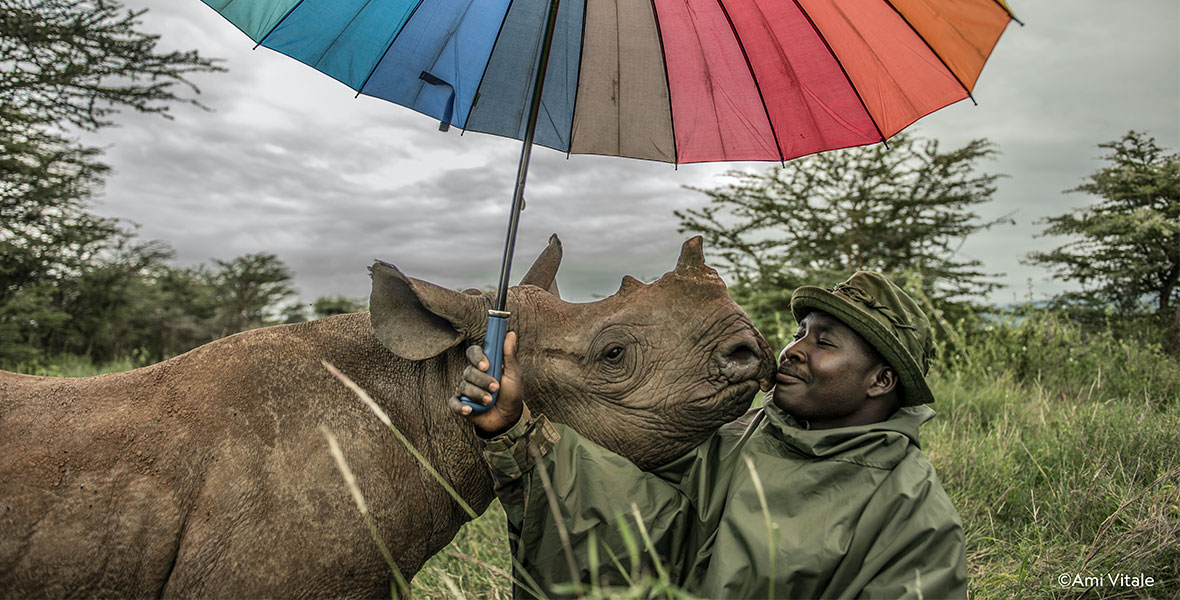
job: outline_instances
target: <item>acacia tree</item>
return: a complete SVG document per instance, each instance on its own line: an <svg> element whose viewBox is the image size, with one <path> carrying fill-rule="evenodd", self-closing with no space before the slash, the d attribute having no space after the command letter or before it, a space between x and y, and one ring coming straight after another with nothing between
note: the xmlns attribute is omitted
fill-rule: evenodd
<svg viewBox="0 0 1180 600"><path fill-rule="evenodd" d="M0 267L0 303L23 286L55 272L70 271L107 242L118 243L121 232L114 221L89 214L85 209L107 172L97 148L86 146L69 137L76 130L95 131L112 125L113 114L124 108L168 117L170 106L177 102L198 104L184 92L198 93L188 76L196 72L220 70L214 63L195 52L160 52L157 48L158 37L139 30L142 11L128 11L116 0L0 0L0 106L0 242L5 258Z"/></svg>
<svg viewBox="0 0 1180 600"><path fill-rule="evenodd" d="M976 140L944 153L937 141L904 134L893 137L889 146L879 145L829 152L798 159L762 172L729 171L730 182L718 188L697 190L709 195L710 203L701 209L676 211L682 232L702 233L719 266L735 280L734 293L751 312L775 315L785 311L790 294L798 285L840 281L856 270L869 269L897 275L906 272L919 278L922 291L942 307L965 296L984 293L998 286L981 269L980 261L961 257L957 252L965 237L1011 219L981 220L972 208L991 199L1000 175L979 173L979 163L998 153L988 140Z"/></svg>
<svg viewBox="0 0 1180 600"><path fill-rule="evenodd" d="M1112 306L1127 314L1153 312L1169 326L1173 345L1180 339L1180 155L1166 153L1146 133L1130 131L1119 140L1098 144L1111 152L1103 158L1109 164L1090 175L1086 183L1067 191L1087 193L1102 198L1098 203L1040 221L1048 225L1042 235L1071 235L1074 240L1051 251L1029 253L1029 262L1050 267L1056 279L1080 282L1084 291L1065 295L1063 300Z"/></svg>
<svg viewBox="0 0 1180 600"><path fill-rule="evenodd" d="M247 254L227 261L215 260L216 268L211 278L220 307L221 335L226 335L272 323L278 319L279 305L292 298L296 294L292 284L293 276L290 270L276 255L268 253Z"/></svg>
<svg viewBox="0 0 1180 600"><path fill-rule="evenodd" d="M214 62L194 52L159 52L158 37L140 31L142 11L127 11L117 0L0 0L0 137L0 339L7 346L45 338L46 328L72 318L55 300L55 292L66 279L80 277L98 257L116 255L131 237L116 221L88 213L88 205L109 170L101 161L101 151L71 138L80 130L93 132L112 125L113 114L124 108L168 117L169 108L176 102L198 104L190 97L198 91L188 77L196 72L220 70Z"/></svg>

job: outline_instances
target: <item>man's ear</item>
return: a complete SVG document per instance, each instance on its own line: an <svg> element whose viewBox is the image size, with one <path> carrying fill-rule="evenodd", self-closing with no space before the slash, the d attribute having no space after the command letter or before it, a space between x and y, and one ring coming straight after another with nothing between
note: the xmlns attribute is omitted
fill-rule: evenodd
<svg viewBox="0 0 1180 600"><path fill-rule="evenodd" d="M899 379L897 374L892 367L882 363L875 368L870 374L869 386L867 392L867 396L874 399L883 397L891 393L898 387Z"/></svg>
<svg viewBox="0 0 1180 600"><path fill-rule="evenodd" d="M378 261L370 268L373 283L370 301L370 318L375 335L384 346L400 357L412 360L422 360L436 356L458 344L465 339L481 339L486 328L486 307L483 297L454 291L419 280L408 278L391 264Z"/></svg>

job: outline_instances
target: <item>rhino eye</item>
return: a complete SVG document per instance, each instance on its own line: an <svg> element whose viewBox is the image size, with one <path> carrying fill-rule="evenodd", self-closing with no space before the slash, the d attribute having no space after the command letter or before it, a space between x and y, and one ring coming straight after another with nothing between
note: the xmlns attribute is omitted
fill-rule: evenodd
<svg viewBox="0 0 1180 600"><path fill-rule="evenodd" d="M603 353L604 360L613 363L618 363L622 358L624 354L624 347L621 345L611 345Z"/></svg>

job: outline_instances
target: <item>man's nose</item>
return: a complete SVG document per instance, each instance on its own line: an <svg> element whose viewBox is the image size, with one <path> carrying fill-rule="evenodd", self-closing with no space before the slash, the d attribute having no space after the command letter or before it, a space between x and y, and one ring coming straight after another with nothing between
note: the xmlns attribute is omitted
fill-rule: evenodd
<svg viewBox="0 0 1180 600"><path fill-rule="evenodd" d="M805 362L806 358L805 354L802 351L800 340L796 340L787 345L780 354L779 359L779 363L780 365L789 360L796 362Z"/></svg>

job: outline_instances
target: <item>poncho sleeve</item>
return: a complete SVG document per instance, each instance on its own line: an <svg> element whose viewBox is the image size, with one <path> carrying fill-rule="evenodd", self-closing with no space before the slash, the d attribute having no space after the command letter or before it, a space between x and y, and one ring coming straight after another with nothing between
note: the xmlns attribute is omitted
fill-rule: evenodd
<svg viewBox="0 0 1180 600"><path fill-rule="evenodd" d="M693 549L686 541L695 512L693 499L665 478L641 470L626 459L586 439L566 426L550 422L542 415L533 420L525 419L508 433L487 443L485 456L496 480L496 490L508 516L518 580L517 595L530 595L530 587L551 596L573 595L572 580L586 585L625 586L643 576L676 583ZM660 470L674 478L694 463L691 453Z"/></svg>

